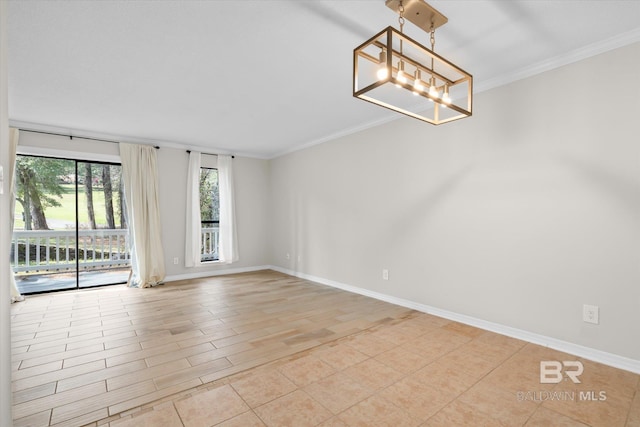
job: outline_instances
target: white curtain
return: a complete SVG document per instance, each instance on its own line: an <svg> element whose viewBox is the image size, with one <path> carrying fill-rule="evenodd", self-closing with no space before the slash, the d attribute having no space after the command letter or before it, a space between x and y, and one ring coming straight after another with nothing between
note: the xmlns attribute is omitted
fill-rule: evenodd
<svg viewBox="0 0 640 427"><path fill-rule="evenodd" d="M19 137L19 130L14 128L10 128L9 149L9 169L8 173L9 185L9 194L11 195L10 208L10 231L13 232L14 222L15 201L16 191L15 174L16 154ZM17 287L14 274L10 271L10 288L11 302L23 301L24 297L20 293ZM14 253L14 257L18 258L18 253Z"/></svg>
<svg viewBox="0 0 640 427"><path fill-rule="evenodd" d="M126 206L131 244L132 270L132 276L128 286L143 287L148 287L160 284L165 277L164 257L161 239L161 227L158 194L157 156L155 147L142 145L119 143L120 149Z"/></svg>
<svg viewBox="0 0 640 427"><path fill-rule="evenodd" d="M219 262L229 264L239 260L238 251L236 227L235 214L234 189L232 162L232 157L227 155L218 155L217 163L218 167L219 192L220 200L220 209L219 256Z"/></svg>
<svg viewBox="0 0 640 427"><path fill-rule="evenodd" d="M185 267L196 267L201 265L201 223L200 200L200 181L201 153L197 152L191 151L189 155L189 161L187 183L186 218L186 229L185 234L186 238L185 255Z"/></svg>

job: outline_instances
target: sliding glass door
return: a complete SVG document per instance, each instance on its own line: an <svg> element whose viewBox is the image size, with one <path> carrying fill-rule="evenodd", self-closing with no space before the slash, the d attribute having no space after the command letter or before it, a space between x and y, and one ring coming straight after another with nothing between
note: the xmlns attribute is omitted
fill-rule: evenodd
<svg viewBox="0 0 640 427"><path fill-rule="evenodd" d="M19 290L25 294L67 289L73 289L126 282L130 269L130 262L126 216L121 181L121 166L117 164L19 155L16 164L16 197L14 230L12 246L12 264Z"/></svg>

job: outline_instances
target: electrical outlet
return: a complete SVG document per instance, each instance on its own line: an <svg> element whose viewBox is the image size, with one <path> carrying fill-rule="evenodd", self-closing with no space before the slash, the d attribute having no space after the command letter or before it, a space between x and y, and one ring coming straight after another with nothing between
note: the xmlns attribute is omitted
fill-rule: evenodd
<svg viewBox="0 0 640 427"><path fill-rule="evenodd" d="M599 308L598 306L586 305L587 304L583 305L583 321L588 323L599 324Z"/></svg>
<svg viewBox="0 0 640 427"><path fill-rule="evenodd" d="M389 280L389 270L387 269L383 269L382 272L382 279L385 280Z"/></svg>
<svg viewBox="0 0 640 427"><path fill-rule="evenodd" d="M285 257L288 261L290 258L290 253L286 253Z"/></svg>
<svg viewBox="0 0 640 427"><path fill-rule="evenodd" d="M178 265L179 263L179 259L178 257L174 257L173 262L174 265Z"/></svg>

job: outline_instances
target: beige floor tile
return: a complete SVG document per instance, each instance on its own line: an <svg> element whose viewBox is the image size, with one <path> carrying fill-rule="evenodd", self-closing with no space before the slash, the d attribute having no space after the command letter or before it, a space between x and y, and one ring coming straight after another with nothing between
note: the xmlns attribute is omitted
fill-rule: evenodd
<svg viewBox="0 0 640 427"><path fill-rule="evenodd" d="M483 335L465 344L461 347L469 351L472 351L480 357L497 364L502 363L518 352L523 347L517 347L516 345L502 344L509 342L497 338L493 338L493 336L501 337L496 334L492 334L490 340ZM496 340L496 343L491 342Z"/></svg>
<svg viewBox="0 0 640 427"><path fill-rule="evenodd" d="M204 392L197 393L190 397L175 402L176 408L185 427L208 427L229 419L249 410L249 408L239 395L229 385L225 385L218 388Z"/></svg>
<svg viewBox="0 0 640 427"><path fill-rule="evenodd" d="M607 396L606 400L602 401L582 400L578 391L576 393L574 400L557 401L545 401L541 406L555 411L593 427L624 427L626 423L631 405L631 401L622 401L614 397Z"/></svg>
<svg viewBox="0 0 640 427"><path fill-rule="evenodd" d="M612 367L607 366L587 360L580 359L583 365L584 370L580 378L581 383L579 388L585 388L589 390L605 390L608 396L612 396L624 401L633 399L638 386L640 383L640 375Z"/></svg>
<svg viewBox="0 0 640 427"><path fill-rule="evenodd" d="M561 414L544 407L538 408L525 425L527 427L547 427L551 426L558 427L588 427L587 425Z"/></svg>
<svg viewBox="0 0 640 427"><path fill-rule="evenodd" d="M499 346L510 347L516 350L518 350L525 346L527 343L524 341L504 335L489 331L484 331L484 333L479 336L474 340L495 346Z"/></svg>
<svg viewBox="0 0 640 427"><path fill-rule="evenodd" d="M456 366L452 367L445 358L436 361L413 373L412 378L422 384L438 389L444 395L451 399L463 393L473 386L477 381L476 375L471 375Z"/></svg>
<svg viewBox="0 0 640 427"><path fill-rule="evenodd" d="M332 416L331 412L316 401L303 391L298 390L270 402L255 409L256 413L266 425L270 427L281 426L302 427L311 426L315 426L328 419Z"/></svg>
<svg viewBox="0 0 640 427"><path fill-rule="evenodd" d="M304 356L304 357L291 361L278 368L283 374L299 387L304 387L316 381L320 380L329 376L336 372L336 370L328 364L318 358L311 356Z"/></svg>
<svg viewBox="0 0 640 427"><path fill-rule="evenodd" d="M455 400L428 419L422 426L426 427L512 427L518 424L506 424L490 415L478 411L474 408L459 401L459 400Z"/></svg>
<svg viewBox="0 0 640 427"><path fill-rule="evenodd" d="M407 427L420 425L421 421L413 418L404 411L386 399L377 394L338 414L338 418L350 427L366 427L377 426L396 427L400 426Z"/></svg>
<svg viewBox="0 0 640 427"><path fill-rule="evenodd" d="M317 426L320 427L348 427L348 425L346 424L336 416L335 416L322 423Z"/></svg>
<svg viewBox="0 0 640 427"><path fill-rule="evenodd" d="M110 427L183 427L183 425L173 404L173 402L167 402L165 403L153 408L153 410L128 419L124 419L119 421L114 421L110 423Z"/></svg>
<svg viewBox="0 0 640 427"><path fill-rule="evenodd" d="M401 347L429 360L434 360L452 351L466 343L472 340L469 337L444 330L440 328L418 337L402 345Z"/></svg>
<svg viewBox="0 0 640 427"><path fill-rule="evenodd" d="M388 327L384 327L376 330L371 333L375 338L381 339L390 343L396 346L402 345L412 341L412 337L403 333L399 331L391 331Z"/></svg>
<svg viewBox="0 0 640 427"><path fill-rule="evenodd" d="M640 389L636 392L634 400L632 401L630 409L627 420L627 427L636 426L640 426Z"/></svg>
<svg viewBox="0 0 640 427"><path fill-rule="evenodd" d="M414 312L410 320L413 322L419 322L429 326L432 326L438 328L443 326L451 322L450 320L430 314L421 312Z"/></svg>
<svg viewBox="0 0 640 427"><path fill-rule="evenodd" d="M370 357L374 357L385 351L395 347L394 344L377 337L370 333L362 333L364 334L359 334L343 343Z"/></svg>
<svg viewBox="0 0 640 427"><path fill-rule="evenodd" d="M518 399L516 393L497 388L489 384L483 383L478 383L459 397L458 400L477 411L494 418L506 424L517 425L523 425L538 407L538 402Z"/></svg>
<svg viewBox="0 0 640 427"><path fill-rule="evenodd" d="M449 331L466 336L472 338L476 338L484 334L486 331L472 326L463 324L458 322L453 322L453 321L441 327L444 330Z"/></svg>
<svg viewBox="0 0 640 427"><path fill-rule="evenodd" d="M296 385L289 380L281 372L273 371L249 376L243 379L231 383L231 385L250 407L254 408L287 394L297 389Z"/></svg>
<svg viewBox="0 0 640 427"><path fill-rule="evenodd" d="M401 347L395 347L375 357L375 359L391 368L404 374L408 374L416 371L422 368L432 361Z"/></svg>
<svg viewBox="0 0 640 427"><path fill-rule="evenodd" d="M540 357L523 355L518 354L513 356L505 362L486 375L482 380L483 383L490 384L494 387L514 392L523 391L548 391L554 388L556 384L542 384L540 380L540 360L568 360L566 359L538 359Z"/></svg>
<svg viewBox="0 0 640 427"><path fill-rule="evenodd" d="M387 386L397 381L405 375L403 373L388 366L374 359L369 359L351 366L343 371L343 372L362 385L371 390L377 390Z"/></svg>
<svg viewBox="0 0 640 427"><path fill-rule="evenodd" d="M339 344L327 347L316 352L314 352L314 356L320 359L334 368L334 369L339 370L345 369L353 365L361 362L369 358L368 356L352 348L345 344Z"/></svg>
<svg viewBox="0 0 640 427"><path fill-rule="evenodd" d="M459 370L479 380L486 375L499 366L499 362L490 360L477 352L467 348L468 344L466 344L449 353L446 356L447 364L451 367Z"/></svg>
<svg viewBox="0 0 640 427"><path fill-rule="evenodd" d="M342 372L339 372L324 379L314 383L304 388L307 393L318 402L335 414L337 414L371 395L373 390L363 385Z"/></svg>
<svg viewBox="0 0 640 427"><path fill-rule="evenodd" d="M414 418L423 421L433 415L445 406L453 397L441 393L438 389L426 386L415 380L410 377L407 377L382 390L379 395L405 411Z"/></svg>
<svg viewBox="0 0 640 427"><path fill-rule="evenodd" d="M265 425L260 419L253 411L248 411L244 413L230 419L221 423L216 425L216 427L264 427Z"/></svg>

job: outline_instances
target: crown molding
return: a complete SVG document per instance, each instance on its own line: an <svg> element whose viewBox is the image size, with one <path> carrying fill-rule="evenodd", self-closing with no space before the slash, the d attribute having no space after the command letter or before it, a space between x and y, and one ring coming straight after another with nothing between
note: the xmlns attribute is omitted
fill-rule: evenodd
<svg viewBox="0 0 640 427"><path fill-rule="evenodd" d="M474 92L479 93L539 74L613 50L638 42L640 42L640 27L628 32L620 34L551 58L535 64L517 70L503 75L479 82L474 82Z"/></svg>

